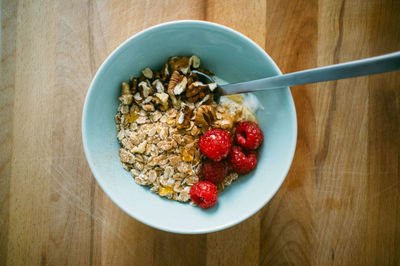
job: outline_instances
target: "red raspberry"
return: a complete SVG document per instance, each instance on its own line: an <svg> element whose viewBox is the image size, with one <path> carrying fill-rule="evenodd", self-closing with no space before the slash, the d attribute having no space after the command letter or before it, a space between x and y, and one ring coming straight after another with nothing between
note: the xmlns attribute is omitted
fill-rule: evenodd
<svg viewBox="0 0 400 266"><path fill-rule="evenodd" d="M190 194L192 201L196 203L200 207L204 209L207 208L214 206L216 203L218 198L217 187L212 183L208 181L200 181L192 186L190 192Z"/></svg>
<svg viewBox="0 0 400 266"><path fill-rule="evenodd" d="M226 158L229 152L232 145L232 140L230 134L226 131L219 129L214 128L206 132L204 135L200 137L199 142L199 147L202 153L209 158L215 161L220 161L225 158Z"/></svg>
<svg viewBox="0 0 400 266"><path fill-rule="evenodd" d="M248 121L244 122L240 122L237 126L235 134L235 139L238 144L244 148L251 150L256 150L262 142L263 140L263 133L256 123L255 125L255 123Z"/></svg>
<svg viewBox="0 0 400 266"><path fill-rule="evenodd" d="M257 155L255 151L248 151L247 154L244 153L241 147L237 146L233 146L231 151L230 158L230 162L232 166L233 170L239 174L243 174L247 173L251 171L256 167L257 163Z"/></svg>
<svg viewBox="0 0 400 266"><path fill-rule="evenodd" d="M222 182L228 174L228 163L224 160L219 162L215 162L210 160L206 160L203 164L202 173L203 179L211 182L215 184L216 185Z"/></svg>

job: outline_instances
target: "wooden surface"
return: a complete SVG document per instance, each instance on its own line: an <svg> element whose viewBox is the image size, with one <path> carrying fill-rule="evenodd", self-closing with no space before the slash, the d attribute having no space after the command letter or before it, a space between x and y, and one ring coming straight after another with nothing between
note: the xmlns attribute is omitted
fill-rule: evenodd
<svg viewBox="0 0 400 266"><path fill-rule="evenodd" d="M288 72L361 58L400 50L400 0L351 0L177 1L121 1L117 0L31 1L2 0L1 20L0 161L0 265L289 265L400 265L400 72L296 87L292 89L298 116L298 144L292 168L280 190L267 206L245 222L225 231L204 235L179 235L155 230L132 219L112 203L95 182L87 165L82 148L80 130L83 102L91 80L97 69L109 53L128 37L147 27L163 22L180 19L201 19L224 24L249 36L268 52L284 72Z"/></svg>

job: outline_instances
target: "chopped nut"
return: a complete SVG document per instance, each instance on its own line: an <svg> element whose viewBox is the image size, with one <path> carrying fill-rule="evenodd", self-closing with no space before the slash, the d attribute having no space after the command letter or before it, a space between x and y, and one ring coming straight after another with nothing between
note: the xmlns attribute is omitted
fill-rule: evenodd
<svg viewBox="0 0 400 266"><path fill-rule="evenodd" d="M152 83L153 88L156 88L157 92L160 93L164 93L164 86L160 80L158 79L156 80Z"/></svg>
<svg viewBox="0 0 400 266"><path fill-rule="evenodd" d="M121 88L121 96L124 95L131 95L132 93L130 89L130 87L128 83L124 81L123 83L122 81Z"/></svg>
<svg viewBox="0 0 400 266"><path fill-rule="evenodd" d="M145 104L150 103L152 101L153 97L151 96L149 96L142 101L142 105Z"/></svg>
<svg viewBox="0 0 400 266"><path fill-rule="evenodd" d="M190 62L188 63L192 66L194 67L192 68L199 68L200 64L200 59L196 56L194 55L190 57Z"/></svg>
<svg viewBox="0 0 400 266"><path fill-rule="evenodd" d="M128 105L121 105L120 112L123 114L127 114L128 113L130 109Z"/></svg>
<svg viewBox="0 0 400 266"><path fill-rule="evenodd" d="M160 100L160 106L161 104L160 109L162 111L166 111L168 108L168 101L169 95L167 93L163 92L159 92L154 95Z"/></svg>
<svg viewBox="0 0 400 266"><path fill-rule="evenodd" d="M134 94L136 92L138 83L138 79L134 77L131 77L130 80L129 84L131 89L132 94Z"/></svg>
<svg viewBox="0 0 400 266"><path fill-rule="evenodd" d="M168 67L168 63L165 63L163 66L163 68L161 72L161 76L163 81L165 81L168 77L170 75Z"/></svg>
<svg viewBox="0 0 400 266"><path fill-rule="evenodd" d="M196 108L200 106L204 103L208 102L208 101L210 98L210 94L205 95L204 97L200 102L196 103Z"/></svg>
<svg viewBox="0 0 400 266"><path fill-rule="evenodd" d="M193 97L197 95L201 92L203 91L204 92L208 87L208 85L201 83L203 82L198 81L193 83L188 86L188 89L185 94L187 98Z"/></svg>
<svg viewBox="0 0 400 266"><path fill-rule="evenodd" d="M133 97L134 99L137 104L142 104L140 103L144 100L143 99L139 92L137 92Z"/></svg>
<svg viewBox="0 0 400 266"><path fill-rule="evenodd" d="M118 98L120 100L122 104L127 105L131 105L133 100L133 95L131 94L129 95L123 95Z"/></svg>
<svg viewBox="0 0 400 266"><path fill-rule="evenodd" d="M153 73L151 69L149 68L145 68L142 72L144 76L145 77L149 79L152 79L153 77Z"/></svg>
<svg viewBox="0 0 400 266"><path fill-rule="evenodd" d="M169 61L169 67L170 67L172 72L176 71L180 71L184 74L186 75L188 72L190 68L189 59L188 57L171 57Z"/></svg>
<svg viewBox="0 0 400 266"><path fill-rule="evenodd" d="M196 126L203 128L209 128L215 120L216 118L215 108L213 106L209 105L203 105L198 108L197 108L195 116L195 122Z"/></svg>
<svg viewBox="0 0 400 266"><path fill-rule="evenodd" d="M168 90L171 94L172 92L176 95L180 95L183 92L185 91L187 84L187 79L184 75L180 75L178 71L174 71L169 82L168 86Z"/></svg>
<svg viewBox="0 0 400 266"><path fill-rule="evenodd" d="M141 96L144 98L146 98L151 95L153 94L153 90L150 85L149 81L143 81L139 83L138 88L139 86L139 91L141 92Z"/></svg>
<svg viewBox="0 0 400 266"><path fill-rule="evenodd" d="M181 109L176 119L176 124L177 128L186 128L190 126L190 121L193 110L194 109L185 104Z"/></svg>
<svg viewBox="0 0 400 266"><path fill-rule="evenodd" d="M178 109L178 107L179 109L181 105L181 101L180 98L175 98L177 97L173 94L175 93L169 93L169 94L173 107Z"/></svg>
<svg viewBox="0 0 400 266"><path fill-rule="evenodd" d="M155 71L153 72L154 76L153 74L153 79L161 79L161 73L159 71Z"/></svg>

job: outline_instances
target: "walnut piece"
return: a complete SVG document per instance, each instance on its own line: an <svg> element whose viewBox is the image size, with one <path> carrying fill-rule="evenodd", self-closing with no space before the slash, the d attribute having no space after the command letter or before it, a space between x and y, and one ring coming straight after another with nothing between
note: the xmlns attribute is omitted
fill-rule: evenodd
<svg viewBox="0 0 400 266"><path fill-rule="evenodd" d="M172 91L174 95L179 95L183 92L185 91L187 83L187 79L184 75L180 75L178 71L174 71L169 82L168 87L168 91L172 93Z"/></svg>
<svg viewBox="0 0 400 266"><path fill-rule="evenodd" d="M131 95L132 93L130 89L130 85L126 82L124 82L126 81L122 82L121 87L121 95Z"/></svg>
<svg viewBox="0 0 400 266"><path fill-rule="evenodd" d="M188 88L185 94L185 95L189 102L194 103L198 101L199 99L203 99L204 97L210 93L208 85L201 83L203 82L197 81L192 83L188 86Z"/></svg>
<svg viewBox="0 0 400 266"><path fill-rule="evenodd" d="M193 108L186 104L184 104L180 110L176 118L176 124L177 128L181 129L184 128L188 128L190 125L190 121L193 110Z"/></svg>
<svg viewBox="0 0 400 266"><path fill-rule="evenodd" d="M170 75L169 70L168 63L165 63L163 66L162 70L161 71L161 76L163 81L165 81L169 76Z"/></svg>
<svg viewBox="0 0 400 266"><path fill-rule="evenodd" d="M131 77L129 83L132 94L134 94L136 92L138 83L138 79L134 77Z"/></svg>
<svg viewBox="0 0 400 266"><path fill-rule="evenodd" d="M169 95L167 93L163 92L158 92L160 93L156 93L155 96L159 99L160 103L159 104L161 105L160 108L161 111L166 111L168 108L168 101Z"/></svg>
<svg viewBox="0 0 400 266"><path fill-rule="evenodd" d="M157 92L160 93L164 92L164 86L160 80L158 79L156 80L152 83L153 88L156 88Z"/></svg>
<svg viewBox="0 0 400 266"><path fill-rule="evenodd" d="M171 57L169 61L169 66L172 72L177 71L179 71L186 75L188 72L190 68L190 59L187 57Z"/></svg>
<svg viewBox="0 0 400 266"><path fill-rule="evenodd" d="M200 59L196 56L194 55L190 57L189 64L191 66L193 66L193 68L199 68L200 64Z"/></svg>
<svg viewBox="0 0 400 266"><path fill-rule="evenodd" d="M121 96L119 98L122 104L127 105L131 105L133 100L133 96L131 91L130 89L130 85L126 82L122 82L121 87Z"/></svg>
<svg viewBox="0 0 400 266"><path fill-rule="evenodd" d="M147 81L143 81L139 83L138 87L142 97L145 98L153 94L153 90L148 80Z"/></svg>
<svg viewBox="0 0 400 266"><path fill-rule="evenodd" d="M200 127L204 129L208 129L213 123L216 119L216 116L215 109L213 106L209 105L203 105L196 109L195 119L194 121L196 126Z"/></svg>
<svg viewBox="0 0 400 266"><path fill-rule="evenodd" d="M153 73L151 69L150 68L146 68L142 70L142 72L144 76L145 77L149 79L152 79L153 77Z"/></svg>
<svg viewBox="0 0 400 266"><path fill-rule="evenodd" d="M123 95L119 97L119 101L120 100L122 104L127 105L131 105L133 100L133 95Z"/></svg>

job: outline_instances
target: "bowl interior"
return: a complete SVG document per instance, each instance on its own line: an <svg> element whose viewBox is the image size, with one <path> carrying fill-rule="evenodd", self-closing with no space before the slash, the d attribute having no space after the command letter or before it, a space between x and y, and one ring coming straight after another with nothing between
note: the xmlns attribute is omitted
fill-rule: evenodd
<svg viewBox="0 0 400 266"><path fill-rule="evenodd" d="M183 21L158 25L136 35L125 42L111 54L98 71L91 85L86 99L83 116L82 129L84 148L91 169L97 181L107 195L124 211L141 222L159 229L179 233L204 233L220 230L241 222L259 210L275 194L288 172L295 150L297 131L297 125L294 104L289 88L284 88L256 94L264 108L257 113L265 138L259 154L259 161L256 170L235 182L220 193L217 205L206 210L162 198L151 192L148 188L137 185L129 172L123 169L118 156L119 144L116 137L117 132L114 119L117 109L121 82L133 75L138 75L143 68L148 67L158 69L172 55L197 55L201 60L201 66L209 69L220 78L229 82L245 81L279 74L279 70L266 53L254 43L242 35L225 27L215 24L197 21Z"/></svg>

